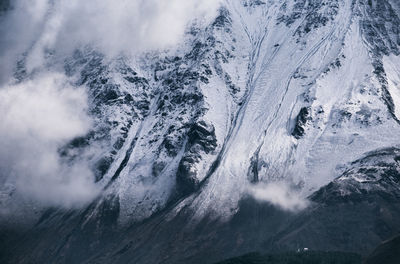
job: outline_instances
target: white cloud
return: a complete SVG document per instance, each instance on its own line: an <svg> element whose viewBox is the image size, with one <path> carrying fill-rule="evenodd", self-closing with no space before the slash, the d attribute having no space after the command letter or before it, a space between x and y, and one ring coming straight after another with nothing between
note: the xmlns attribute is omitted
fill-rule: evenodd
<svg viewBox="0 0 400 264"><path fill-rule="evenodd" d="M10 67L17 56L24 52L28 51L27 66L30 71L44 64L45 53L51 50L59 54L69 53L78 47L88 45L93 46L108 56L113 57L123 53L130 55L140 52L172 47L180 41L188 24L195 20L208 22L216 15L220 0L121 0L117 1L99 0L89 0L85 1L73 0L60 0L56 1L44 0L14 0L14 10L1 20L0 31L4 37L0 42L1 51L0 57L4 62L7 58L8 63L1 67L0 81L5 79L3 74L10 71Z"/></svg>
<svg viewBox="0 0 400 264"><path fill-rule="evenodd" d="M85 135L90 125L90 120L86 114L86 97L84 89L69 86L62 74L48 73L19 84L3 86L0 90L0 171L1 181L15 184L19 193L23 195L46 205L76 206L89 201L98 193L93 181L93 175L85 164L64 164L60 159L58 148L75 137Z"/></svg>
<svg viewBox="0 0 400 264"><path fill-rule="evenodd" d="M72 39L78 39L85 44L90 43L94 43L106 52L117 53L122 51L127 52L164 48L176 44L181 38L187 25L192 21L199 18L207 21L215 16L219 4L219 0L159 0L109 1L99 0L85 1L71 7L70 1L62 1L64 6L68 2L69 11L66 17L66 27L63 28L62 36L72 36ZM64 13L66 8L63 6L61 13Z"/></svg>
<svg viewBox="0 0 400 264"><path fill-rule="evenodd" d="M289 184L285 182L274 182L270 183L260 183L255 185L251 185L248 190L249 194L259 201L268 202L284 210L291 211L296 211L304 209L308 206L308 202L306 199L302 198L299 192L289 187Z"/></svg>

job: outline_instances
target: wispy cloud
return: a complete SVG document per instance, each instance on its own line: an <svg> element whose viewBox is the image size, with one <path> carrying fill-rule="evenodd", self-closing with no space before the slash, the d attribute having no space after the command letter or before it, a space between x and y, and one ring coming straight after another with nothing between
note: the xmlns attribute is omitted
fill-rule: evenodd
<svg viewBox="0 0 400 264"><path fill-rule="evenodd" d="M273 182L271 183L260 183L255 185L251 185L248 190L249 194L253 196L256 200L260 201L267 202L284 210L291 211L298 211L303 209L308 206L308 202L305 198L301 197L301 195L296 189L290 188L288 183L284 182Z"/></svg>

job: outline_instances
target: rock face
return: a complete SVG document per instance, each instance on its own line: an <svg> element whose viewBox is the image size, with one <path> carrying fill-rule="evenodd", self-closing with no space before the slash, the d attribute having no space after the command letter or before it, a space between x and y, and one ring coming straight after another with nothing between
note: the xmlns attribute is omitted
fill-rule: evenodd
<svg viewBox="0 0 400 264"><path fill-rule="evenodd" d="M296 121L295 126L291 134L293 136L297 139L299 139L303 136L305 132L305 128L304 127L309 119L309 109L305 107L301 108L299 113L297 117L296 116Z"/></svg>
<svg viewBox="0 0 400 264"><path fill-rule="evenodd" d="M204 255L210 263L232 256L254 251L293 250L306 247L318 250L354 251L365 255L377 245L400 231L400 152L398 148L400 131L400 52L400 4L394 0L291 0L284 1L229 0L222 3L217 17L209 24L196 23L188 27L185 37L175 51L161 51L130 57L107 58L93 48L88 47L75 51L65 60L55 60L48 64L61 68L75 86L86 86L89 96L89 112L93 120L92 129L86 136L72 140L59 150L64 162L86 161L94 172L96 184L103 190L102 194L87 207L79 210L68 210L57 208L36 208L36 217L26 233L3 226L4 240L0 242L0 263L204 263ZM249 189L260 183L267 184L272 182L296 187L300 197L311 201L311 205L302 212L284 212L267 202L259 203L249 196ZM19 79L27 78L23 59L14 74ZM12 192L1 186L1 199L12 202Z"/></svg>
<svg viewBox="0 0 400 264"><path fill-rule="evenodd" d="M374 151L369 153L364 157L351 163L350 167L338 178L316 192L311 196L312 200L329 204L330 203L350 201L354 202L363 200L357 196L374 195L379 195L387 199L392 199L394 202L400 198L400 154L399 149L392 148Z"/></svg>
<svg viewBox="0 0 400 264"><path fill-rule="evenodd" d="M213 126L204 122L205 121L200 121L192 126L188 133L188 137L185 149L185 153L180 162L178 168L177 174L176 176L178 188L182 194L188 194L192 193L198 189L200 184L204 179L208 175L199 175L199 172L196 166L201 160L203 155L208 154L213 151L214 151L217 146L217 142L215 134L215 130Z"/></svg>

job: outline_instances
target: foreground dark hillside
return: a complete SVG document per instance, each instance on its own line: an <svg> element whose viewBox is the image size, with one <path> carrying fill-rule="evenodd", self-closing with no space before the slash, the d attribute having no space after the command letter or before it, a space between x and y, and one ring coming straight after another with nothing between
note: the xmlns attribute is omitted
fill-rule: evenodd
<svg viewBox="0 0 400 264"><path fill-rule="evenodd" d="M247 254L243 256L238 257L229 259L215 264L362 264L362 259L360 255L352 253L338 252L330 252L310 251L308 252L293 252L277 254L270 254L264 255L257 253L253 253Z"/></svg>
<svg viewBox="0 0 400 264"><path fill-rule="evenodd" d="M386 241L376 248L367 259L366 258L365 264L395 264L400 263L400 236L398 236L390 240Z"/></svg>

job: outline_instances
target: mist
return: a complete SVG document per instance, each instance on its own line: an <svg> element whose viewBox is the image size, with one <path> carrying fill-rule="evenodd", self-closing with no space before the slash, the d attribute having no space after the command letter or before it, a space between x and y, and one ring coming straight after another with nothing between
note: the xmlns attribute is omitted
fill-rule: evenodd
<svg viewBox="0 0 400 264"><path fill-rule="evenodd" d="M57 150L72 138L83 135L87 132L90 126L90 120L86 113L86 97L84 89L69 86L63 75L55 73L46 73L31 80L18 84L3 87L0 91L0 114L2 122L0 128L0 173L2 182L15 184L18 191L26 197L47 205L62 206L70 207L79 205L92 199L98 191L93 182L93 175L85 164L67 164L62 162Z"/></svg>
<svg viewBox="0 0 400 264"><path fill-rule="evenodd" d="M260 183L253 185L249 187L248 192L252 197L258 201L267 202L283 210L288 211L297 211L305 209L308 206L309 202L308 200L302 197L300 193L292 188L290 188L288 183L282 182L272 182L270 183Z"/></svg>

